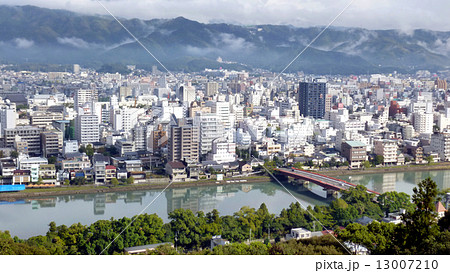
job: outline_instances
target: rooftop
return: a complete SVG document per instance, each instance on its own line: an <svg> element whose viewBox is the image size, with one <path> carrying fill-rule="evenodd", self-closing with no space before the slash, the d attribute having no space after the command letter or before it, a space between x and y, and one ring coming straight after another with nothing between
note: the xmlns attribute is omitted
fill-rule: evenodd
<svg viewBox="0 0 450 273"><path fill-rule="evenodd" d="M346 141L346 143L352 147L357 147L366 146L366 144L360 141Z"/></svg>

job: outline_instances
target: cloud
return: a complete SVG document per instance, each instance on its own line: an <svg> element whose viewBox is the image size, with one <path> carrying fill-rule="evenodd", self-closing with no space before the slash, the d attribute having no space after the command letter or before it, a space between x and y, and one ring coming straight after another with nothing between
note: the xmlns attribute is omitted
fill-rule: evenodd
<svg viewBox="0 0 450 273"><path fill-rule="evenodd" d="M74 37L58 37L57 40L57 42L63 45L68 45L76 48L85 49L95 46L94 45L87 42L80 38Z"/></svg>
<svg viewBox="0 0 450 273"><path fill-rule="evenodd" d="M118 43L110 45L107 45L95 43L91 43L84 40L80 38L74 37L59 37L58 36L57 41L59 44L66 45L80 49L96 49L111 50L126 44L129 44L135 42L135 40L130 38L128 38Z"/></svg>
<svg viewBox="0 0 450 273"><path fill-rule="evenodd" d="M222 33L212 38L214 43L215 43L217 47L222 48L225 50L237 51L244 50L250 50L254 48L256 46L252 43L247 41L243 38L239 37L237 37L233 34L226 33Z"/></svg>
<svg viewBox="0 0 450 273"><path fill-rule="evenodd" d="M134 0L131 6L129 0L104 0L100 2L116 16L127 18L139 18L147 20L157 18L174 18L180 16L205 23L212 22L223 22L247 25L264 24L289 24L302 27L327 25L351 0L304 0L300 1L284 0L146 0ZM450 18L447 14L450 9L450 0L433 0L431 5L430 1L416 0L380 0L376 1L370 0L359 0L353 2L349 8L332 24L336 26L359 27L371 29L399 29L407 33L411 30L419 28L438 30L450 30ZM20 5L34 5L42 7L64 9L87 14L100 14L109 16L108 12L94 0L21 0ZM2 0L3 4L17 5L17 0Z"/></svg>
<svg viewBox="0 0 450 273"><path fill-rule="evenodd" d="M32 47L34 45L34 41L23 38L15 38L13 42L17 48L26 49Z"/></svg>

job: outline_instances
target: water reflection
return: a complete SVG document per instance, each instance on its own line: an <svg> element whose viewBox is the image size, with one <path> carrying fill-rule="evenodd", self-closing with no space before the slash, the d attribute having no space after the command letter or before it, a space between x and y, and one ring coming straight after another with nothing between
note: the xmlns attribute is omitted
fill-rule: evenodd
<svg viewBox="0 0 450 273"><path fill-rule="evenodd" d="M29 198L14 202L0 202L0 230L10 230L12 234L24 239L32 236L45 234L48 230L48 225L51 221L55 221L57 225L70 225L76 223L87 225L101 219L131 217L138 214L145 208L145 213L155 213L162 218L165 222L169 221L168 214L172 211L180 208L192 210L194 213L200 211L208 212L214 209L218 210L221 215L230 215L237 211L244 206L257 208L264 202L271 213L278 213L297 199L305 206L325 205L331 201L326 198L326 194L321 188L314 185L309 189L299 186L285 185L292 192L296 199L291 197L279 184L267 182L268 183L242 184L232 184L184 188L168 188L151 206L147 207L162 190L133 191L125 192L68 195L51 197Z"/></svg>
<svg viewBox="0 0 450 273"><path fill-rule="evenodd" d="M410 172L389 173L367 174L363 175L341 176L338 177L340 178L356 184L360 184L365 186L380 193L392 191L404 192L410 195L413 195L413 188L417 186L421 181L429 177L435 181L439 189L443 189L450 188L450 170L444 170L442 171L432 171Z"/></svg>

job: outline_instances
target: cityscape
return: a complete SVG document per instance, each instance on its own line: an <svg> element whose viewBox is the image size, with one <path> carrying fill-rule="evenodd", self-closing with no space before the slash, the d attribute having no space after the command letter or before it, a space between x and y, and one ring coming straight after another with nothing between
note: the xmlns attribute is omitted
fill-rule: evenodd
<svg viewBox="0 0 450 273"><path fill-rule="evenodd" d="M354 49L355 53L346 53L337 47L327 49L323 41L317 48L308 48L331 24L311 40L287 67L280 65L287 56L275 51L292 45L268 47L270 37L277 39L271 26L220 26L241 33L269 32L250 42L234 34L217 34L216 49L188 48L192 54L181 62L168 46L174 36L195 40L218 29L220 24L199 23L182 18L147 21L153 32L148 36L143 35L145 28L129 19L123 19L125 26L115 17L108 22L118 24L112 34L122 32L132 34L125 43L125 36L116 39L114 48L73 36L55 39L64 49L54 46L54 54L45 61L37 38L2 38L6 32L0 30L0 46L6 50L0 56L0 211L0 238L7 245L0 254L197 254L201 255L364 254L449 254L450 246L450 68L447 55L419 42L401 57L393 56L374 62L379 56L367 49L345 46L345 50ZM44 8L0 6L7 14L27 12L53 18L65 13ZM353 35L367 35L358 45L379 39L383 32L348 30ZM66 16L105 23L105 15L71 15ZM435 31L434 39L444 40L450 33ZM347 29L329 29L342 39ZM155 27L180 29L160 33L156 35ZM306 61L291 65L308 50ZM404 37L394 31L386 31L386 37ZM417 30L411 37L425 35L426 30ZM252 51L264 47L266 56ZM143 44L127 28L142 36ZM152 54L152 44L163 60ZM149 61L139 61L147 51ZM280 33L294 30L280 26ZM392 48L394 38L386 42ZM62 62L53 61L59 55ZM27 217L15 219L18 214Z"/></svg>

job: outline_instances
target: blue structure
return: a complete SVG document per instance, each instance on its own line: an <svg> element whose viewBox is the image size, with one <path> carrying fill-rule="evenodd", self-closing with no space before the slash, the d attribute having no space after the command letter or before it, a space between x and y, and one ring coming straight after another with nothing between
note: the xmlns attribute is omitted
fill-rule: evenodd
<svg viewBox="0 0 450 273"><path fill-rule="evenodd" d="M12 192L25 190L25 185L0 185L0 192Z"/></svg>

